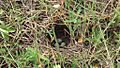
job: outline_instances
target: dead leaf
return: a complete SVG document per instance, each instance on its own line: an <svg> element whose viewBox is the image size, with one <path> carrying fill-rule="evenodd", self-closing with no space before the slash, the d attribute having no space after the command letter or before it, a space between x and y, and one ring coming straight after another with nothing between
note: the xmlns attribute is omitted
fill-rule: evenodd
<svg viewBox="0 0 120 68"><path fill-rule="evenodd" d="M99 68L99 65L98 64L94 64L93 68Z"/></svg>
<svg viewBox="0 0 120 68"><path fill-rule="evenodd" d="M39 64L38 67L41 68L45 68L43 64Z"/></svg>
<svg viewBox="0 0 120 68"><path fill-rule="evenodd" d="M78 39L78 43L81 44L84 42L83 37L79 37Z"/></svg>
<svg viewBox="0 0 120 68"><path fill-rule="evenodd" d="M62 8L64 5L65 0L60 0Z"/></svg>

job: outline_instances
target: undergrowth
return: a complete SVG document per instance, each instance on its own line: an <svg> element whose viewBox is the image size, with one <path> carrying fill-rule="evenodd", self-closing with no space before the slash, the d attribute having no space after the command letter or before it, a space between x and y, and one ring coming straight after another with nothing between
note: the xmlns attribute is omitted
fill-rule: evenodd
<svg viewBox="0 0 120 68"><path fill-rule="evenodd" d="M61 0L47 1L49 0L0 0L0 67L3 68L36 68L119 68L120 66L120 12L120 1L118 0L64 0L63 4L61 4Z"/></svg>

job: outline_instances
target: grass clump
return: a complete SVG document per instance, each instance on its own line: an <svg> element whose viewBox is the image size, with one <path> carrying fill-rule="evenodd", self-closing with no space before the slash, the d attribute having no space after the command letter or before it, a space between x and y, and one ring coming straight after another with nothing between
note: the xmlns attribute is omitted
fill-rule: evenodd
<svg viewBox="0 0 120 68"><path fill-rule="evenodd" d="M65 0L57 0L53 1L41 0L16 0L12 1L4 0L0 0L0 67L3 68L7 67L22 68L27 68L31 67L36 68L99 68L97 67L106 68L119 68L120 55L119 53L120 49L119 44L120 46L120 14L119 16L120 7L119 0Z"/></svg>

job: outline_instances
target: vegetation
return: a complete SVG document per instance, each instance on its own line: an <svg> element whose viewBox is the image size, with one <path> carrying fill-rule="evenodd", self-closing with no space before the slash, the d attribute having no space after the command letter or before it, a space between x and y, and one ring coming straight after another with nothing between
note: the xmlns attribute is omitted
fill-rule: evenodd
<svg viewBox="0 0 120 68"><path fill-rule="evenodd" d="M0 67L3 68L119 68L120 66L120 0L0 0Z"/></svg>

